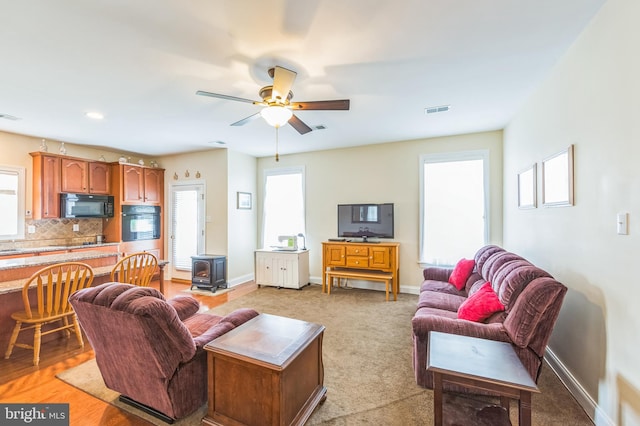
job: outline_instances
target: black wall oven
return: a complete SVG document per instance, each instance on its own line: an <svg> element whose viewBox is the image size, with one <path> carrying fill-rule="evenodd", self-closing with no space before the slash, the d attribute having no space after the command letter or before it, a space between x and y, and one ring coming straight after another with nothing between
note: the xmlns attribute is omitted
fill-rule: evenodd
<svg viewBox="0 0 640 426"><path fill-rule="evenodd" d="M160 239L160 216L161 212L159 206L135 205L122 205L122 241L132 241L156 239Z"/></svg>

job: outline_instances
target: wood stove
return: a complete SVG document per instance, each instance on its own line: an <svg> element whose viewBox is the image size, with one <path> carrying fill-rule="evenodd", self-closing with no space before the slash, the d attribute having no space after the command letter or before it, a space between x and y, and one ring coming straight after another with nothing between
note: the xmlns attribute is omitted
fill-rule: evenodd
<svg viewBox="0 0 640 426"><path fill-rule="evenodd" d="M195 287L209 290L214 292L219 288L227 288L226 275L226 256L205 254L190 257L192 261L192 281L191 290Z"/></svg>

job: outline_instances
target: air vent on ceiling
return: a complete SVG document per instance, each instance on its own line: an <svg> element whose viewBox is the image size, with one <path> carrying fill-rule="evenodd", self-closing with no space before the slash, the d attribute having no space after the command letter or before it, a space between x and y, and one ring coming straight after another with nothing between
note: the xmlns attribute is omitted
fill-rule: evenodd
<svg viewBox="0 0 640 426"><path fill-rule="evenodd" d="M326 129L326 126L324 125L317 125L315 126L314 126L316 130L322 130Z"/></svg>
<svg viewBox="0 0 640 426"><path fill-rule="evenodd" d="M442 106L437 106L429 107L425 108L425 114L431 114L445 112L449 111L451 109L451 105L440 105Z"/></svg>
<svg viewBox="0 0 640 426"><path fill-rule="evenodd" d="M17 117L7 114L0 113L0 118L6 119L14 121L17 121L21 119L22 118Z"/></svg>

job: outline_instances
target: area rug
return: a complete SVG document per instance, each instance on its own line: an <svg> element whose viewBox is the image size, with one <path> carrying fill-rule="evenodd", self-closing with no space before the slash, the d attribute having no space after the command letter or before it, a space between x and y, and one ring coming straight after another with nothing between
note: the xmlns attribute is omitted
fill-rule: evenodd
<svg viewBox="0 0 640 426"><path fill-rule="evenodd" d="M426 425L433 424L433 392L416 386L413 374L411 347L411 321L417 301L417 295L399 294L397 301L385 301L384 292L356 289L336 289L329 295L321 293L320 285L311 285L299 290L264 287L211 310L214 314L223 315L241 307L251 307L260 312L290 317L324 325L323 356L325 379L324 383L328 390L326 401L317 408L307 423L309 425ZM533 396L532 425L592 425L591 421L549 368L545 366L539 381L541 393ZM160 425L164 424L117 400L117 394L105 388L94 362L90 361L58 375L60 379L99 398ZM201 411L180 422L178 426L197 426L206 410ZM512 422L517 425L517 404L513 402L511 413Z"/></svg>

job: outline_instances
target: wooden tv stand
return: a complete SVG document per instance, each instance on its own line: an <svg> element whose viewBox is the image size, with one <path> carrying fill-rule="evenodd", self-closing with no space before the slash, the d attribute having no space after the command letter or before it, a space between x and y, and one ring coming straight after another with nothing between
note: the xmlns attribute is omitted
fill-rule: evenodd
<svg viewBox="0 0 640 426"><path fill-rule="evenodd" d="M392 288L395 296L399 290L399 243L384 243L333 241L322 242L322 292L326 292L330 283L327 278L327 271L340 270L348 270L354 273L353 279L358 279L357 275L358 271L362 272L361 280L367 280L367 276L373 271L387 272L392 274Z"/></svg>

